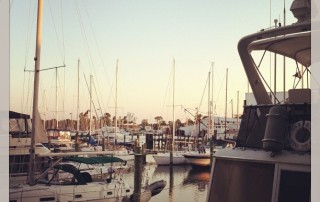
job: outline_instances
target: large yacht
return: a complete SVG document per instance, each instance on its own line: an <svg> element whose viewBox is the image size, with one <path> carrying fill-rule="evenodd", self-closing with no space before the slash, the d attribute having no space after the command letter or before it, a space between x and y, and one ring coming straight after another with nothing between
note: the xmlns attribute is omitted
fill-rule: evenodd
<svg viewBox="0 0 320 202"><path fill-rule="evenodd" d="M288 201L293 202L309 202L311 194L311 90L307 88L300 88L301 85L294 85L300 87L288 90L288 99L280 101L274 96L276 92L272 91L266 83L258 67L254 61L251 53L255 51L269 51L275 54L286 56L287 60L294 59L296 66L290 66L290 76L295 75L297 80L305 78L305 82L310 77L311 55L311 6L309 0L294 0L290 9L298 22L285 26L279 26L246 36L241 39L238 44L238 51L255 98L257 105L245 106L237 140L234 148L221 149L214 154L213 165L207 200L208 202L219 201L245 202L249 201L270 202ZM304 71L298 71L302 66ZM267 91L271 92L272 97ZM283 68L278 66L279 70Z"/></svg>

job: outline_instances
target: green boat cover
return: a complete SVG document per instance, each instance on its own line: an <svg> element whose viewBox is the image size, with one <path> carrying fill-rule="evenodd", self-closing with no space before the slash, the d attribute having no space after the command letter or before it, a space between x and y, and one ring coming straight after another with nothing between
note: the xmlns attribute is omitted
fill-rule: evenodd
<svg viewBox="0 0 320 202"><path fill-rule="evenodd" d="M94 157L71 157L65 158L65 160L70 161L81 163L90 164L103 164L112 163L121 162L125 163L126 161L120 158L109 156L98 156Z"/></svg>

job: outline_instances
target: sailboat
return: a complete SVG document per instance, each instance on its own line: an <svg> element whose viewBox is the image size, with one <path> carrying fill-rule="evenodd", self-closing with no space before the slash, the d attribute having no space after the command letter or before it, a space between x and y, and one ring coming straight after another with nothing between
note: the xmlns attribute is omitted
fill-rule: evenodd
<svg viewBox="0 0 320 202"><path fill-rule="evenodd" d="M113 183L106 181L93 182L89 173L81 173L74 165L68 164L59 164L59 161L52 163L51 167L46 170L39 178L34 175L36 151L35 149L37 132L38 131L37 127L40 122L37 118L38 110L39 71L40 67L41 30L42 22L42 14L43 0L38 0L37 34L36 47L35 67L34 86L33 111L33 119L31 135L31 144L28 174L28 184L11 185L9 195L10 201L21 202L48 201L57 201L61 202L80 201L130 201L130 196L132 199L133 190L122 180ZM149 201L152 195L152 190L146 189L141 192L141 201ZM62 179L58 177L59 170L69 173L70 177L68 180ZM48 174L52 170L53 175L49 179Z"/></svg>
<svg viewBox="0 0 320 202"><path fill-rule="evenodd" d="M175 136L175 123L174 118L175 120L174 103L174 91L175 83L174 85L175 69L175 60L173 60L173 124L172 135L171 150L170 152L160 153L154 154L153 157L156 162L157 165L170 165L171 163L174 165L180 165L188 163L183 155L184 152L178 151L174 151L175 142L174 144Z"/></svg>
<svg viewBox="0 0 320 202"><path fill-rule="evenodd" d="M227 146L233 147L234 142L226 138L229 131L229 126L231 123L233 118L227 118L225 113L225 117L223 118L224 122L220 121L221 117L216 116L212 116L212 107L213 99L210 94L210 77L211 72L208 73L208 116L203 118L202 120L196 121L200 123L194 125L196 127L188 126L180 128L186 132L195 133L198 137L201 131L206 131L205 138L212 142L212 145L208 145L203 144L203 145L199 147L197 151L191 151L183 155L192 167L210 167L211 165L212 154L221 149ZM227 85L228 77L226 77L226 87ZM212 75L213 73L213 64L212 66ZM213 76L212 79L211 77L213 87ZM213 146L212 152L210 147ZM227 94L227 87L226 92Z"/></svg>
<svg viewBox="0 0 320 202"><path fill-rule="evenodd" d="M198 148L198 151L191 151L183 155L188 163L193 167L210 167L211 165L211 153L210 148L206 148L202 146ZM211 112L211 106L210 97L211 99L210 92L210 76L211 72L209 72L208 75L208 114L206 126L207 131L206 136L210 140L212 136L214 131L212 131L212 125L215 125L213 120L212 122L211 117L212 119ZM198 120L199 124L199 132L198 137L200 134L200 126L205 124L200 120ZM204 136L203 139L205 138Z"/></svg>
<svg viewBox="0 0 320 202"><path fill-rule="evenodd" d="M31 131L31 122L30 115L20 113L12 111L9 111L9 166L9 176L10 184L27 183L27 173L29 162L30 151L31 139L30 135ZM36 131L40 131L44 133L38 134L38 136L41 139L36 140L35 149L35 155L45 154L49 154L50 150L42 144L48 141L47 135L44 132L43 127L42 124L39 124L40 128ZM41 168L47 164L48 159L45 157L40 157L36 156L35 161L36 166L35 167L34 175L37 176L41 173ZM41 116L38 113L39 121Z"/></svg>

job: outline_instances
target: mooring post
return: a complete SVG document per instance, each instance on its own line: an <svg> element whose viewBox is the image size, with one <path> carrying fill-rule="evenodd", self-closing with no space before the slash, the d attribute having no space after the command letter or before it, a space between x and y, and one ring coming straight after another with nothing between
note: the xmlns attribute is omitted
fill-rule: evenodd
<svg viewBox="0 0 320 202"><path fill-rule="evenodd" d="M142 165L146 165L146 149L145 151L146 147L146 143L145 142L142 146L142 152L141 150L142 158Z"/></svg>
<svg viewBox="0 0 320 202"><path fill-rule="evenodd" d="M75 137L75 151L78 152L80 151L79 140L79 131L77 131ZM51 148L51 145L49 145L49 148Z"/></svg>
<svg viewBox="0 0 320 202"><path fill-rule="evenodd" d="M213 139L210 139L210 165L212 166L213 161L213 157L214 149Z"/></svg>
<svg viewBox="0 0 320 202"><path fill-rule="evenodd" d="M134 169L135 167L134 174L134 189L132 201L135 202L140 202L142 185L142 154L140 145L135 144L135 148Z"/></svg>

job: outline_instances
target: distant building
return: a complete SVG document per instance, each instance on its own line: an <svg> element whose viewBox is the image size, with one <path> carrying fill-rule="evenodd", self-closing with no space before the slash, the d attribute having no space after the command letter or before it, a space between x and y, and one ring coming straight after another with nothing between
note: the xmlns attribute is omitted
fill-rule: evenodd
<svg viewBox="0 0 320 202"><path fill-rule="evenodd" d="M250 93L245 93L245 100L244 105L255 105L257 104L253 94L252 92ZM277 91L276 96L280 102L280 103L284 103L284 93L282 92L278 92ZM285 92L285 100L289 99L288 98L288 92ZM269 93L270 96L272 101L274 100L273 95Z"/></svg>

